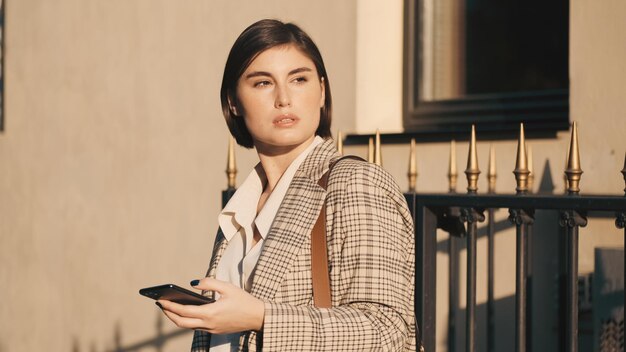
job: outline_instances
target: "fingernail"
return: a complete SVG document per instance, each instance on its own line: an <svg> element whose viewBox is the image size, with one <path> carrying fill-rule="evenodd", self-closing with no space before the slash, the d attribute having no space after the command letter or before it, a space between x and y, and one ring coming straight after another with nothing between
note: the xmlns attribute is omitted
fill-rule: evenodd
<svg viewBox="0 0 626 352"><path fill-rule="evenodd" d="M192 280L190 283L191 286L196 286L198 285L200 280Z"/></svg>
<svg viewBox="0 0 626 352"><path fill-rule="evenodd" d="M163 309L162 305L161 305L158 301L154 303L161 309Z"/></svg>

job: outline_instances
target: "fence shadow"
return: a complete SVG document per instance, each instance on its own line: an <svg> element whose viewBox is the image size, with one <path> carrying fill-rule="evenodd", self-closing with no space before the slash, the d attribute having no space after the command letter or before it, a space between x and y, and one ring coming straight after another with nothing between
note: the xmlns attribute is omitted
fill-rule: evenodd
<svg viewBox="0 0 626 352"><path fill-rule="evenodd" d="M164 331L164 327L165 319L162 313L158 311L156 316L155 325L155 333L154 337L128 345L122 347L122 333L118 323L115 331L114 342L115 347L111 350L106 350L106 352L126 352L137 351L144 348L150 347L154 348L156 352L162 352L165 345L166 345L167 341L184 335L191 335L193 330L179 329L166 333Z"/></svg>
<svg viewBox="0 0 626 352"><path fill-rule="evenodd" d="M147 348L151 348L158 352L162 352L168 341L188 334L191 341L192 330L184 329L178 329L167 333L164 331L165 319L161 311L158 311L154 323L154 336L144 340L129 344L123 346L123 334L119 323L116 324L113 339L113 348L106 347L101 351L106 352L127 352L138 351ZM74 336L72 347L72 352L81 352L80 343L78 338ZM92 342L88 350L90 352L98 352L98 350L93 342ZM0 352L3 352L2 344L0 342Z"/></svg>

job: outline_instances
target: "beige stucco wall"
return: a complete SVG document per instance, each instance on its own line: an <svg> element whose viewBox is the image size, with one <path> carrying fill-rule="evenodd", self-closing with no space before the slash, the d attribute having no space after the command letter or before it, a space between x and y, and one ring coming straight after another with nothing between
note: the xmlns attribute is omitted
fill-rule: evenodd
<svg viewBox="0 0 626 352"><path fill-rule="evenodd" d="M400 2L366 1L276 1L70 0L20 0L7 3L6 34L6 127L0 137L0 351L105 351L155 338L159 313L152 303L136 294L139 287L168 281L183 285L204 273L212 244L221 191L225 185L224 168L227 131L220 115L218 92L227 51L240 30L258 18L273 17L297 22L314 37L324 55L333 88L336 130L365 132L379 126L382 130L401 126L401 66L401 34ZM584 192L621 194L624 185L619 171L624 163L626 124L623 94L626 89L626 68L621 64L626 58L626 3L620 0L571 2L570 37L571 116L579 125ZM419 191L446 191L448 144L418 145ZM548 161L557 193L561 190L567 136L564 132L555 140L532 140L535 170L541 176ZM609 220L595 220L581 232L581 273L593 270L592 246L621 244L623 240ZM508 231L497 236L496 296L503 297L513 294L514 233ZM514 142L496 142L500 192L513 192ZM384 166L396 176L401 187L406 190L407 147L389 146L383 149ZM254 162L254 152L237 149L240 182ZM479 242L479 303L484 301L485 244ZM438 300L438 340L444 342L446 292ZM189 334L168 341L163 351L186 350ZM486 170L488 143L482 143L478 132L481 170ZM441 255L438 288L445 290L446 257ZM459 169L463 170L468 145L458 143ZM347 151L365 156L364 147L346 147ZM177 330L164 321L164 334ZM478 187L486 190L484 172ZM502 220L508 215L503 211L497 216ZM459 190L466 184L461 178Z"/></svg>
<svg viewBox="0 0 626 352"><path fill-rule="evenodd" d="M116 345L127 346L155 337L158 311L154 304L137 293L140 287L169 282L187 286L189 280L203 276L209 259L220 202L220 193L227 183L224 174L227 137L218 97L223 67L230 46L240 32L255 20L268 17L297 22L316 40L326 60L335 100L335 127L350 131L354 125L355 1L290 1L58 0L23 0L6 2L6 128L0 135L0 324L0 351L111 351ZM253 151L237 150L241 181L256 158ZM165 345L164 351L187 350L190 335L184 335ZM172 324L164 322L164 333L176 330Z"/></svg>
<svg viewBox="0 0 626 352"><path fill-rule="evenodd" d="M380 0L359 0L356 15L357 24L356 49L356 107L356 133L372 133L378 129L381 133L402 132L402 121L399 117L402 113L402 90L403 2L399 0L388 1Z"/></svg>

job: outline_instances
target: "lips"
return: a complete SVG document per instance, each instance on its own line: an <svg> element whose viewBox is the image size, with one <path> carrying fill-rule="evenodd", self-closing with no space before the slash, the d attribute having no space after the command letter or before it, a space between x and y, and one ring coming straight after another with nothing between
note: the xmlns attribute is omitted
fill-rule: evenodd
<svg viewBox="0 0 626 352"><path fill-rule="evenodd" d="M290 114L285 114L287 115L281 115L276 117L273 121L274 125L279 126L287 126L295 124L299 119L299 118L295 116Z"/></svg>

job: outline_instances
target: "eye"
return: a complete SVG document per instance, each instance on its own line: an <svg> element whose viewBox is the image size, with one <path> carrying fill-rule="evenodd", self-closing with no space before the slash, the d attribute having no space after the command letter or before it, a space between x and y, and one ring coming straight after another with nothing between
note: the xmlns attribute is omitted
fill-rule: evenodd
<svg viewBox="0 0 626 352"><path fill-rule="evenodd" d="M304 76L298 76L293 79L293 82L298 83L304 83L308 81L308 78Z"/></svg>
<svg viewBox="0 0 626 352"><path fill-rule="evenodd" d="M268 80L263 80L254 83L254 87L265 87L271 85L271 82Z"/></svg>

